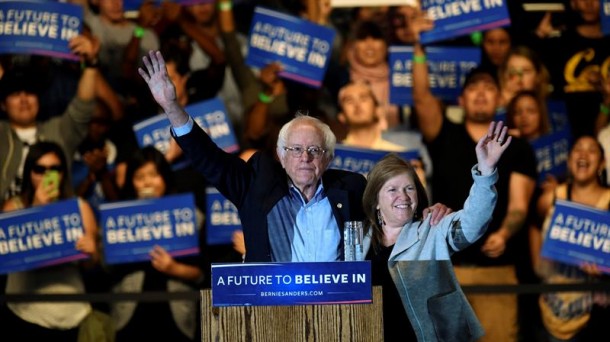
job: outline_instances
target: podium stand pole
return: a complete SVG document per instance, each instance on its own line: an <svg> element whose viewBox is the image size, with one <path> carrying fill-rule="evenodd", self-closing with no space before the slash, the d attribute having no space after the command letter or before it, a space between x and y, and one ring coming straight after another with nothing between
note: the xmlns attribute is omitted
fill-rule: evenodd
<svg viewBox="0 0 610 342"><path fill-rule="evenodd" d="M223 341L231 342L236 341L268 342L279 341L383 341L382 308L382 290L380 286L373 286L373 304L313 305L279 306L250 306L212 307L211 290L201 290L202 334L202 342Z"/></svg>

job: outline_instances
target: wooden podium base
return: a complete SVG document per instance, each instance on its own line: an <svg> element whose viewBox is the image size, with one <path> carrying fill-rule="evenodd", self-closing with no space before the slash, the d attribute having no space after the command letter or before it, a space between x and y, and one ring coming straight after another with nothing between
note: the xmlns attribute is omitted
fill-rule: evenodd
<svg viewBox="0 0 610 342"><path fill-rule="evenodd" d="M276 341L281 342L304 341L383 341L382 308L382 290L380 286L373 286L373 304L317 305L277 306L254 306L212 307L211 290L201 290L202 332L202 341L207 342L261 341L267 342Z"/></svg>

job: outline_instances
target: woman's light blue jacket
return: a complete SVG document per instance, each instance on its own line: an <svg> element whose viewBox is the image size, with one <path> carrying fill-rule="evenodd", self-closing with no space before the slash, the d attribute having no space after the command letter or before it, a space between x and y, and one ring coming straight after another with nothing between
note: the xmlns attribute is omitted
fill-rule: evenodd
<svg viewBox="0 0 610 342"><path fill-rule="evenodd" d="M469 246L483 235L491 219L497 197L495 185L498 178L497 169L489 176L482 176L474 165L472 172L474 183L462 210L450 214L443 218L439 224L431 227L429 215L422 221L409 222L403 228L398 237L388 262L389 271L400 295L407 315L419 341L475 341L484 334L483 329L457 281L450 258L452 254ZM370 246L370 231L364 239L365 256Z"/></svg>

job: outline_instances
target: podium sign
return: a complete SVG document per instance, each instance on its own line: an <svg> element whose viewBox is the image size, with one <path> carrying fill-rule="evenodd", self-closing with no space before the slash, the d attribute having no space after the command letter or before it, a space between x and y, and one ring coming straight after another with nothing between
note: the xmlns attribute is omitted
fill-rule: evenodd
<svg viewBox="0 0 610 342"><path fill-rule="evenodd" d="M287 263L266 263L212 264L212 306L216 307L229 306L254 306L330 304L370 304L372 300L371 265L369 261L360 261L356 262L309 262Z"/></svg>

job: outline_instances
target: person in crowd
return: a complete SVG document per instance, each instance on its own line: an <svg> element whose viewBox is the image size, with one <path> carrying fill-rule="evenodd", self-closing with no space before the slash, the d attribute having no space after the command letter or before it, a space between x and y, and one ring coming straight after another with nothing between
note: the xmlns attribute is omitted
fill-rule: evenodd
<svg viewBox="0 0 610 342"><path fill-rule="evenodd" d="M596 119L604 100L600 91L600 86L607 71L604 69L610 58L610 36L604 34L602 30L601 11L601 1L593 0L570 0L568 10L563 14L565 18L564 27L554 27L553 17L561 14L548 12L539 23L528 45L539 53L549 70L553 84L553 96L566 102L569 123L574 140L582 135L593 135Z"/></svg>
<svg viewBox="0 0 610 342"><path fill-rule="evenodd" d="M511 135L525 139L530 143L550 133L551 129L545 104L539 97L536 91L529 90L525 90L517 93L509 103L507 109L507 124ZM542 182L537 185L532 199L529 214L534 218L539 217L543 217L546 213L537 209L537 198L547 189L553 189L561 179L551 174L547 174ZM544 162L539 160L538 162Z"/></svg>
<svg viewBox="0 0 610 342"><path fill-rule="evenodd" d="M218 15L227 60L242 96L244 113L242 122L235 126L239 137L243 140L241 143L244 153L257 149L270 147L275 148L274 140L280 127L291 119L293 113L300 111L306 112L311 116L315 116L328 124L335 133L339 125L335 122L334 116L327 114L333 112L335 103L334 98L330 98L326 85L333 77L329 75L330 69L327 73L323 82L323 87L316 89L293 80L281 78L280 73L282 69L280 63L270 63L259 70L258 75L245 63L244 54L240 48L236 26L231 6L222 5L227 1L220 1L219 6L223 8Z"/></svg>
<svg viewBox="0 0 610 342"><path fill-rule="evenodd" d="M537 139L551 132L551 128L545 103L543 101L535 90L522 90L513 95L507 106L507 126L510 130L510 134L516 136L521 137L529 141Z"/></svg>
<svg viewBox="0 0 610 342"><path fill-rule="evenodd" d="M484 31L482 35L481 48L482 53L481 66L489 68L492 71L497 71L500 66L504 64L513 44L512 34L509 27L498 27L500 28L495 28Z"/></svg>
<svg viewBox="0 0 610 342"><path fill-rule="evenodd" d="M444 114L442 103L430 91L428 65L424 63L413 63L413 89L414 107L420 130L431 157L433 165L432 186L432 199L445 204L454 209L460 209L469 193L468 167L476 162L476 156L473 151L477 141L485 135L500 103L500 88L495 74L483 68L475 68L466 76L458 102L464 112L464 123L454 123ZM462 285L479 284L517 284L515 253L523 253L524 248L519 248L520 239L515 238L524 225L537 178L536 161L533 150L526 140L514 137L511 144L498 163L499 177L497 184L498 198L489 227L483 237L462 252L452 256L458 279ZM517 315L517 297L516 293L502 294L476 294L468 294L468 299L486 331L483 341L516 341L518 332ZM412 27L417 33L432 28L433 22L422 14ZM417 58L425 60L425 50L421 43L414 43L414 54Z"/></svg>
<svg viewBox="0 0 610 342"><path fill-rule="evenodd" d="M0 106L7 115L8 120L0 120L0 158L3 162L2 171L0 175L0 204L6 199L20 193L21 189L23 164L29 147L38 141L44 140L57 142L63 148L68 160L66 167L70 170L74 153L86 134L88 127L88 123L93 113L95 92L95 85L98 74L97 69L93 65L96 54L90 41L85 36L78 36L69 41L72 51L80 56L85 67L80 77L76 93L72 100L61 116L57 116L43 122L38 119L40 108L40 94L42 90L37 75L31 72L28 68L18 67L6 70L0 81Z"/></svg>
<svg viewBox="0 0 610 342"><path fill-rule="evenodd" d="M388 48L386 40L386 36L381 27L376 23L372 21L364 21L357 24L352 38L347 44L347 70L348 76L344 85L351 81L365 81L369 83L372 90L379 105L379 109L382 113L379 124L383 130L397 126L400 122L399 113L399 108L395 105L389 103L390 75L390 70L388 62Z"/></svg>
<svg viewBox="0 0 610 342"><path fill-rule="evenodd" d="M539 199L540 205L547 208L546 216L542 228L538 230L540 244L532 246L533 267L545 283L554 284L581 283L603 281L609 281L608 274L601 274L601 269L596 264L584 263L580 267L541 257L541 249L549 230L554 212L555 200L563 200L605 211L610 210L610 190L602 178L605 163L603 150L598 141L592 136L582 136L575 141L568 158L569 177L567 181L544 193ZM610 320L610 293L605 292L547 292L540 294L539 303L542 320L548 334L549 341L568 341L573 342L598 340L607 329L607 325Z"/></svg>
<svg viewBox="0 0 610 342"><path fill-rule="evenodd" d="M242 132L243 126L243 117L245 108L243 104L242 93L236 81L239 76L235 74L236 70L226 63L227 59L228 49L221 33L219 18L226 11L232 12L233 2L216 0L183 5L182 17L189 18L178 21L191 44L192 52L189 59L189 66L192 71L203 70L213 68L218 72L222 72L220 86L214 96L218 96L224 103L234 128L238 132ZM247 54L248 37L240 32L235 32L235 53Z"/></svg>
<svg viewBox="0 0 610 342"><path fill-rule="evenodd" d="M341 88L338 97L338 102L340 107L340 111L338 115L338 120L347 127L347 135L341 142L342 144L365 148L388 151L404 151L405 147L390 142L382 138L382 130L379 124L381 112L376 99L370 87L367 82L363 80L352 81Z"/></svg>
<svg viewBox="0 0 610 342"><path fill-rule="evenodd" d="M390 32L390 44L395 45L408 45L413 43L417 38L413 36L413 32L409 27L416 18L419 8L419 4L417 0L410 2L403 6L394 6L389 8L387 13Z"/></svg>
<svg viewBox="0 0 610 342"><path fill-rule="evenodd" d="M498 179L497 163L512 141L502 123L491 122L488 132L476 144L477 164L470 170L474 183L463 209L444 217L434 228L430 224L429 218L423 215L423 209L428 206L427 194L413 167L406 161L394 153L387 154L373 168L368 175L363 200L363 206L367 218L365 243L366 259L372 260L373 284L383 286L384 341L475 341L483 334L483 330L456 279L450 259L451 255L462 250L484 235L498 197L494 185Z"/></svg>
<svg viewBox="0 0 610 342"><path fill-rule="evenodd" d="M72 171L73 176L72 180L75 191L78 196L86 199L89 204L93 207L98 218L99 205L106 202L117 201L119 197L114 170L116 164L118 152L116 145L109 138L109 133L112 123L112 118L111 109L102 100L96 100L96 105L93 115L89 124L89 128L86 136L79 146L73 160Z"/></svg>
<svg viewBox="0 0 610 342"><path fill-rule="evenodd" d="M134 101L141 101L143 97L137 92L140 81L137 74L137 68L142 57L147 51L159 48L159 40L157 34L152 28L161 19L158 11L152 1L143 1L138 11L138 18L134 21L125 15L123 0L99 0L94 8L86 0L80 0L84 8L84 20L93 34L100 41L99 68L101 73L115 92L119 95L130 116L134 116L133 107L138 108Z"/></svg>
<svg viewBox="0 0 610 342"><path fill-rule="evenodd" d="M36 79L40 88L39 97L39 108L38 120L45 121L53 117L63 114L77 92L79 81L82 75L83 66L94 67L99 66L97 55L99 48L99 40L93 36L87 26L83 24L83 31L76 37L79 42L80 50L89 52L92 57L81 60L70 60L61 58L35 54L3 54L0 63L4 69L24 67L36 75ZM102 75L98 73L94 88L96 98L105 102L112 110L113 119L118 120L123 116L123 110L119 98Z"/></svg>
<svg viewBox="0 0 610 342"><path fill-rule="evenodd" d="M239 121L241 110L232 106L241 106L241 98L230 74L230 69L226 68L226 60L219 35L216 11L213 3L203 3L188 5L172 2L163 2L159 9L161 13L161 23L157 25L161 44L160 50L169 57L170 52L180 75L186 83L185 88L188 92L189 101L193 103L219 96L229 109L229 116L232 122ZM193 60L199 61L191 67Z"/></svg>
<svg viewBox="0 0 610 342"><path fill-rule="evenodd" d="M296 117L280 129L276 151L278 157L257 151L247 162L238 156L227 153L217 147L210 138L177 103L175 89L168 76L163 57L159 51L152 51L144 60L145 69L140 69L140 74L149 86L153 96L168 117L173 135L195 168L230 201L237 207L244 232L246 251L245 261L270 261L279 262L302 261L337 261L343 259L343 251L340 245L343 225L346 220L363 220L361 199L366 182L365 177L358 173L328 168L334 154L336 138L329 127L315 118L302 115ZM446 210L433 210L433 214L443 216Z"/></svg>
<svg viewBox="0 0 610 342"><path fill-rule="evenodd" d="M8 302L2 316L3 328L8 339L35 341L77 341L80 326L92 312L92 306L87 302ZM82 220L83 234L75 243L75 249L88 255L89 259L77 262L72 262L8 274L5 294L85 294L85 287L79 268L91 267L99 262L100 252L97 246L97 224L92 209L86 201L79 199L78 203ZM22 190L20 194L9 199L3 204L3 211L8 212L28 208L45 206L57 201L74 198L68 175L69 170L64 150L59 144L51 142L37 142L30 147L24 165ZM43 177L52 172L59 173L55 181L43 182ZM113 335L111 329L105 337L110 339Z"/></svg>
<svg viewBox="0 0 610 342"><path fill-rule="evenodd" d="M516 93L508 104L506 111L506 119L510 134L525 139L531 144L538 139L552 132L547 113L546 104L537 91L533 90L523 90ZM539 244L540 236L538 228L545 214L538 210L537 205L538 199L546 189L554 188L562 177L547 172L543 178L540 174L529 204L528 215L525 225L528 228L519 232L524 244L530 247ZM543 330L538 308L538 294L519 294L519 327L521 340L529 340L540 339ZM516 256L517 276L521 283L537 284L541 281L532 268L531 253L520 253ZM536 154L538 171L542 170L547 162L546 156Z"/></svg>
<svg viewBox="0 0 610 342"><path fill-rule="evenodd" d="M512 98L521 90L530 90L535 91L538 97L545 102L548 98L551 90L549 72L536 52L525 45L517 45L512 48L506 56L504 63L500 64L498 71L498 75L501 89L501 107L506 107Z"/></svg>
<svg viewBox="0 0 610 342"><path fill-rule="evenodd" d="M431 164L427 150L423 144L399 145L384 139L382 136L382 131L379 125L379 116L383 115L379 110L377 101L369 85L364 81L352 81L340 89L338 101L340 110L338 120L347 127L347 137L341 141L341 144L375 150L401 152L412 150L418 150L420 157L410 160L424 186L427 184L427 178L429 174L424 166L430 167Z"/></svg>
<svg viewBox="0 0 610 342"><path fill-rule="evenodd" d="M182 300L183 301L145 302L111 302L111 314L117 329L117 342L142 340L183 341L195 341L198 331L198 310L196 301ZM113 280L112 291L116 293L126 293L148 291L180 292L198 290L210 276L203 271L206 267L205 262L199 255L190 257L176 258L158 244L150 252L150 262L141 262L113 265L110 269ZM172 170L162 153L153 147L149 146L137 151L128 161L125 185L121 190L123 200L158 198L174 193ZM203 220L201 212L197 211L197 226L201 227Z"/></svg>

